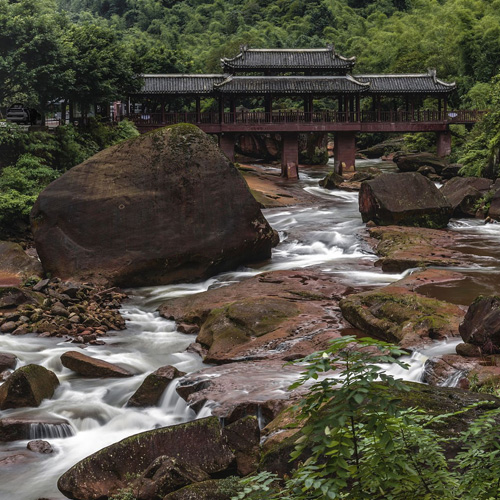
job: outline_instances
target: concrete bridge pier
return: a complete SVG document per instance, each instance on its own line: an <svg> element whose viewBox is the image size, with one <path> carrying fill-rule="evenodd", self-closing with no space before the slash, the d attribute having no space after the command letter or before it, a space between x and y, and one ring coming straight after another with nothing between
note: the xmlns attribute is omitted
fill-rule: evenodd
<svg viewBox="0 0 500 500"><path fill-rule="evenodd" d="M355 169L356 143L356 132L335 132L334 147L334 159L335 171L341 174L345 172L353 172Z"/></svg>
<svg viewBox="0 0 500 500"><path fill-rule="evenodd" d="M451 152L451 131L448 130L444 132L437 132L437 155L440 157L450 156Z"/></svg>
<svg viewBox="0 0 500 500"><path fill-rule="evenodd" d="M292 179L298 179L298 167L299 145L299 138L298 133L283 133L282 136L281 161L281 176Z"/></svg>
<svg viewBox="0 0 500 500"><path fill-rule="evenodd" d="M236 135L229 133L223 133L218 135L219 148L223 151L230 160L230 161L234 162L235 158L235 149Z"/></svg>

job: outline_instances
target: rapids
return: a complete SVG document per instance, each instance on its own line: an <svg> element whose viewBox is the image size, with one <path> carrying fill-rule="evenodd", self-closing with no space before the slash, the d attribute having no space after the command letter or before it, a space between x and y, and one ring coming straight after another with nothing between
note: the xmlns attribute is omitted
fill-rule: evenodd
<svg viewBox="0 0 500 500"><path fill-rule="evenodd" d="M202 292L212 287L225 286L267 270L315 267L346 283L370 288L390 283L401 278L401 274L384 274L372 264L378 259L359 235L363 226L358 210L356 193L326 190L318 187L318 180L324 176L328 167L301 170L298 186L316 197L315 205L264 210L265 216L273 227L279 231L281 241L269 261L216 276L204 282L193 284L189 283L129 290L130 298L123 306L122 313L127 321L127 331L108 334L105 346L90 346L84 351L89 355L104 359L133 371L137 375L126 379L82 379L61 365L60 356L65 352L79 347L57 339L25 336L0 335L0 351L15 354L19 359L19 366L31 363L41 364L56 373L61 383L52 399L46 400L37 409L15 409L1 412L1 417L47 417L64 419L69 423L63 426L41 425L32 427L32 438L48 438L54 449L53 455L39 455L26 450L27 440L0 444L0 500L63 499L56 486L57 478L79 460L98 450L127 436L156 427L174 424L210 414L210 408L205 408L197 415L177 395L174 384L170 385L158 407L144 409L126 408L125 404L147 374L168 363L185 372L197 371L205 367L197 355L185 352L196 337L177 332L175 323L161 318L155 310L166 299ZM453 221L451 229L470 236L461 251L478 249L475 268L468 270L470 286L465 293L462 285L453 284L426 290L432 295L467 304L478 294L476 289L497 290L499 281L498 259L500 238L500 225L484 225L476 221ZM421 379L426 358L455 351L456 340L436 345L407 359L410 369L404 371L390 368L395 376L417 381ZM373 165L391 169L391 164L373 160L360 160L358 170Z"/></svg>

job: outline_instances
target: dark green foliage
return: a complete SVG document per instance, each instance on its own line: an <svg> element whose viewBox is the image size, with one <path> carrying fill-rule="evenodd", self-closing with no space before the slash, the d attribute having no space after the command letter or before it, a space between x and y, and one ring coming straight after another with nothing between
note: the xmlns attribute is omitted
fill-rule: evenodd
<svg viewBox="0 0 500 500"><path fill-rule="evenodd" d="M403 365L397 358L402 352L393 346L370 339L362 339L356 343L354 337L344 337L333 341L329 349L304 358L304 371L300 380L290 387L294 388L306 384L310 390L296 408L294 414L305 423L290 459L300 460L299 465L290 478L280 481L278 477L265 471L256 476L243 479L240 483L240 492L233 499L259 500L264 499L311 500L315 499L374 500L412 500L417 499L440 500L490 500L499 498L500 450L498 427L499 409L485 411L458 439L461 450L451 462L447 460L444 449L450 438L442 435L438 429L447 429L452 418L466 412L469 408L447 415L431 416L414 409L402 410L393 394L410 390L404 383L383 372L380 364L393 363Z"/></svg>

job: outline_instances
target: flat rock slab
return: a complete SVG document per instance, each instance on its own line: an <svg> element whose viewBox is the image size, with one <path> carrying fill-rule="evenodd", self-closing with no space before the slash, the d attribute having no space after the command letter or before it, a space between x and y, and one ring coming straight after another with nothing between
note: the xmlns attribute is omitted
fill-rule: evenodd
<svg viewBox="0 0 500 500"><path fill-rule="evenodd" d="M109 362L88 356L78 351L68 351L61 356L61 361L64 366L77 373L80 375L87 377L105 378L112 377L128 377L133 376L133 373Z"/></svg>
<svg viewBox="0 0 500 500"><path fill-rule="evenodd" d="M67 172L47 187L39 196L31 213L32 227L36 247L45 271L61 278L106 285L129 286L159 285L178 281L199 280L227 269L233 269L243 263L268 259L277 236L265 219L238 170L219 149L210 137L194 125L180 124L156 130L105 149Z"/></svg>
<svg viewBox="0 0 500 500"><path fill-rule="evenodd" d="M176 458L199 468L207 474L215 474L225 470L234 462L235 458L224 437L219 421L215 416L191 422L153 430L134 435L101 450L82 460L62 475L58 482L58 489L69 498L76 498L80 500L98 500L109 497L127 487L137 478L142 475L155 460L163 456Z"/></svg>
<svg viewBox="0 0 500 500"><path fill-rule="evenodd" d="M459 266L467 263L467 256L453 249L457 242L461 238L459 234L444 230L398 226L384 226L367 229L370 237L369 242L380 259L377 263L385 272L402 272L411 268L429 266Z"/></svg>
<svg viewBox="0 0 500 500"><path fill-rule="evenodd" d="M265 273L236 284L181 298L168 301L159 308L160 315L186 325L191 325L199 329L198 341L209 349L205 361L213 363L225 363L241 360L275 359L284 360L295 359L326 347L331 339L339 336L341 329L346 326L339 313L338 302L350 289L344 285L337 283L330 275L307 271L279 271Z"/></svg>

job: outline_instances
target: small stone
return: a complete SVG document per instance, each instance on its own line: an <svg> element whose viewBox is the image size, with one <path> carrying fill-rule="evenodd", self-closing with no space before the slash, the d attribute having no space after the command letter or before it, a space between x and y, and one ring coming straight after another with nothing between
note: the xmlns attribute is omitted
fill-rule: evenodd
<svg viewBox="0 0 500 500"><path fill-rule="evenodd" d="M28 441L27 448L29 450L38 453L45 454L49 454L55 452L50 444L50 443L44 440L34 440L29 442Z"/></svg>
<svg viewBox="0 0 500 500"><path fill-rule="evenodd" d="M2 371L7 368L12 369L14 369L17 363L17 358L15 355L7 353L0 353L0 371Z"/></svg>
<svg viewBox="0 0 500 500"><path fill-rule="evenodd" d="M29 333L30 333L27 327L27 325L21 325L12 332L12 335L25 335Z"/></svg>
<svg viewBox="0 0 500 500"><path fill-rule="evenodd" d="M8 321L1 326L0 329L2 333L10 333L16 329L17 325L14 321Z"/></svg>
<svg viewBox="0 0 500 500"><path fill-rule="evenodd" d="M76 315L73 316L69 318L70 323L77 324L81 322L80 316ZM83 327L82 332L84 329Z"/></svg>
<svg viewBox="0 0 500 500"><path fill-rule="evenodd" d="M49 283L50 280L48 279L44 279L40 281L35 285L33 286L33 290L38 292L43 290Z"/></svg>

